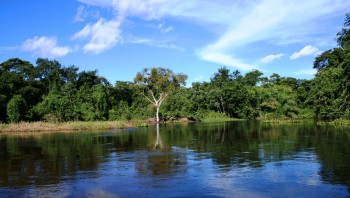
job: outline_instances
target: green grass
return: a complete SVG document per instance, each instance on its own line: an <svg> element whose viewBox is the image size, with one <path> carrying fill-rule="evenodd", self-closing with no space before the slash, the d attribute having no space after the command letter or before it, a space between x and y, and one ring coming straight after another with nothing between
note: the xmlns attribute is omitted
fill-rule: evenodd
<svg viewBox="0 0 350 198"><path fill-rule="evenodd" d="M275 123L279 124L292 123L302 123L307 121L308 120L292 119L268 119L264 120L260 120L264 123Z"/></svg>
<svg viewBox="0 0 350 198"><path fill-rule="evenodd" d="M103 130L107 129L126 128L145 126L149 126L148 125L147 121L141 120L134 120L130 121L102 121L80 122L82 121L74 122L59 122L55 123L49 122L26 122L16 123L4 124L0 124L0 132L4 133L7 132L28 132L61 131L70 131L93 130Z"/></svg>
<svg viewBox="0 0 350 198"><path fill-rule="evenodd" d="M316 123L319 125L326 125L341 126L350 126L350 120L346 119L336 119L338 120L331 121L325 122L327 121L320 121Z"/></svg>
<svg viewBox="0 0 350 198"><path fill-rule="evenodd" d="M229 121L233 121L244 120L242 119L233 118L221 117L215 117L217 118L213 117L208 117L210 118L203 118L202 117L201 122L220 122Z"/></svg>

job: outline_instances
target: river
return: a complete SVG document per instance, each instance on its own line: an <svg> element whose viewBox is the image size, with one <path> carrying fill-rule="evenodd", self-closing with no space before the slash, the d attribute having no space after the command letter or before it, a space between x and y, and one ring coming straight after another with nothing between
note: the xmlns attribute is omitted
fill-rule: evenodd
<svg viewBox="0 0 350 198"><path fill-rule="evenodd" d="M37 133L0 135L0 197L157 197L348 197L350 188L350 129L328 126L318 126L312 123L304 124L269 124L256 121L232 121L234 122L168 124L160 125L158 131L156 126L118 130L45 133Z"/></svg>

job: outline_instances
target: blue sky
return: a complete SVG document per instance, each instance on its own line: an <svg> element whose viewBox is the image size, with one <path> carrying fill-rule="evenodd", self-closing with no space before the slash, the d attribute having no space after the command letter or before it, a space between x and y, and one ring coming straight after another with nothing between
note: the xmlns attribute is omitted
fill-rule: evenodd
<svg viewBox="0 0 350 198"><path fill-rule="evenodd" d="M342 27L346 12L349 12L350 0L242 0L238 1L228 0L83 0L0 0L0 11L1 36L0 41L0 62L16 57L35 63L38 57L56 59L65 66L74 65L83 70L98 70L100 75L106 77L113 85L117 80L132 81L135 75L144 68L153 66L170 68L177 73L184 73L188 75L188 84L199 81L208 81L218 68L225 66L232 71L238 68L243 74L257 68L267 76L273 73L304 79L311 79L315 72L311 67L315 56L336 46L336 34Z"/></svg>

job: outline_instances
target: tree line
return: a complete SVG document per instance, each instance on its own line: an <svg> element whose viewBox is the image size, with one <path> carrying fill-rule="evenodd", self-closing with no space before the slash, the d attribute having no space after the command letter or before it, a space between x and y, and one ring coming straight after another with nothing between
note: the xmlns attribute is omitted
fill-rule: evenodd
<svg viewBox="0 0 350 198"><path fill-rule="evenodd" d="M113 85L106 79L98 75L98 71L81 71L75 66L62 66L59 61L39 58L34 65L27 61L16 58L12 58L0 64L0 122L6 123L11 122L46 120L50 121L78 121L143 119L153 117L155 112L160 112L162 116L174 115L192 117L199 119L211 117L224 117L250 119L262 118L260 119L309 118L321 120L350 119L350 14L346 14L344 26L337 36L338 47L326 51L316 57L313 66L317 71L314 78L310 80L282 77L275 73L268 77L264 76L261 71L253 70L243 75L237 70L231 71L225 67L219 69L212 77L209 82L194 82L191 87L183 87L187 75L175 75L171 70L163 68L151 68L137 74L133 82L118 81ZM150 89L156 92L159 98L155 100L149 97ZM157 101L161 101L161 105L156 105ZM158 89L168 90L163 92ZM162 93L165 98L161 99ZM147 88L147 92L143 91Z"/></svg>

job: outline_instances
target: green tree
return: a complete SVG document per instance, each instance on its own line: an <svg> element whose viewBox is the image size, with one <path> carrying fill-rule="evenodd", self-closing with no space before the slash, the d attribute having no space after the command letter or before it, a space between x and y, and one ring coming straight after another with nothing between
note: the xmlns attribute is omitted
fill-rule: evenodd
<svg viewBox="0 0 350 198"><path fill-rule="evenodd" d="M257 87L258 93L260 112L261 116L265 118L278 118L289 117L293 118L299 113L299 109L297 105L297 94L290 86L282 85L271 84L267 86Z"/></svg>
<svg viewBox="0 0 350 198"><path fill-rule="evenodd" d="M12 99L8 102L7 107L7 111L8 117L10 122L18 122L24 119L25 115L26 103L24 99L20 95L16 95L12 97Z"/></svg>
<svg viewBox="0 0 350 198"><path fill-rule="evenodd" d="M263 73L257 70L253 70L253 71L246 73L244 77L244 81L246 85L251 86L252 86L252 87L257 85L261 80L261 75L262 77Z"/></svg>
<svg viewBox="0 0 350 198"><path fill-rule="evenodd" d="M316 76L313 80L313 87L311 93L312 100L314 104L315 111L315 115L317 120L333 120L342 117L343 113L344 98L342 97L345 92L342 81L338 79L342 79L342 68L327 68L319 71Z"/></svg>
<svg viewBox="0 0 350 198"><path fill-rule="evenodd" d="M347 13L344 22L344 26L341 31L337 33L338 38L337 39L338 46L339 46L343 49L348 49L350 46L350 13Z"/></svg>
<svg viewBox="0 0 350 198"><path fill-rule="evenodd" d="M156 116L157 124L159 121L159 112L160 108L163 103L169 96L171 94L182 85L184 85L188 75L182 74L176 74L169 69L159 67L157 68L153 67L149 69L145 68L143 71L138 73L134 79L134 83L138 85L141 90L141 94L150 102L153 104L156 109Z"/></svg>
<svg viewBox="0 0 350 198"><path fill-rule="evenodd" d="M57 92L53 91L52 91L43 97L43 101L39 102L34 108L35 113L41 118L43 118L49 121L68 121L71 113L71 109L69 107L69 99L65 96Z"/></svg>
<svg viewBox="0 0 350 198"><path fill-rule="evenodd" d="M324 52L317 57L314 62L314 68L318 70L317 74L313 80L313 85L311 93L312 97L311 96L315 109L316 119L325 120L332 120L340 118L350 118L350 47L350 14L347 14L344 23L344 27L337 35L338 48L335 48Z"/></svg>

